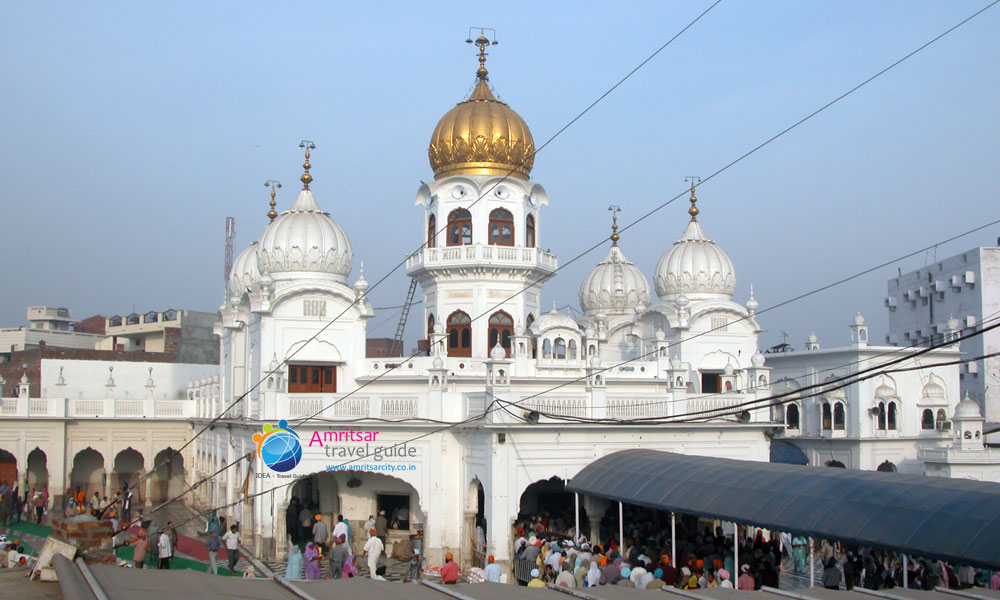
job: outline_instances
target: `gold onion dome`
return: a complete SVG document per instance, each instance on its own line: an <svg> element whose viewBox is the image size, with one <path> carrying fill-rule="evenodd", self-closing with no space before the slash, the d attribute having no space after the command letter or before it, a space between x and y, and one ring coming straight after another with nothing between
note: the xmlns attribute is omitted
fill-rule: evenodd
<svg viewBox="0 0 1000 600"><path fill-rule="evenodd" d="M437 124L431 138L428 151L430 163L436 179L460 174L512 176L527 180L533 165L535 146L531 133L525 121L505 103L496 99L488 83L488 73L483 65L485 56L481 45L480 66L477 72L477 83L470 96L446 113Z"/></svg>

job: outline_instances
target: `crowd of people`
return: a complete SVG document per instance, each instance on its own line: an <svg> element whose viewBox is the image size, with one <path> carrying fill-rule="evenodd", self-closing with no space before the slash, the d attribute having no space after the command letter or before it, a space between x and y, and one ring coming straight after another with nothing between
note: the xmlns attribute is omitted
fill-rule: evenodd
<svg viewBox="0 0 1000 600"><path fill-rule="evenodd" d="M623 543L619 542L617 515L603 521L597 536L575 535L572 510L520 517L515 527L513 549L516 577L521 585L543 587L549 584L573 588L613 585L642 589L694 589L715 587L754 590L765 586L778 588L783 558L788 558L791 569L804 575L810 552L823 571L816 583L831 589L862 587L875 590L902 586L904 581L901 557L892 552L820 542L813 548L804 536L774 533L768 537L762 529L740 538L738 553L735 548L731 528L727 536L721 527L697 529L698 520L692 517L678 518L676 522L676 549L671 548L670 514L630 506L624 522L637 524L629 527ZM1000 588L1000 572L985 571L968 566L954 567L942 561L919 559L908 561L906 582L911 588L931 589L935 587L966 588L974 586ZM606 544L591 543L591 539L608 540Z"/></svg>
<svg viewBox="0 0 1000 600"><path fill-rule="evenodd" d="M47 512L49 501L49 494L47 486L39 491L36 486L22 494L16 482L1 481L0 486L0 524L5 527L24 521L34 521L40 525L43 515Z"/></svg>

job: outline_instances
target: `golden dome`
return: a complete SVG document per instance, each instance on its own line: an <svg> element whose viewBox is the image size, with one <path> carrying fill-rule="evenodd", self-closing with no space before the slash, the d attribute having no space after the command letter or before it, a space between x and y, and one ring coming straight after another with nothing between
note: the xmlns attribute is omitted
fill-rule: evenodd
<svg viewBox="0 0 1000 600"><path fill-rule="evenodd" d="M533 165L535 148L531 132L523 119L505 103L496 99L490 89L485 68L481 66L477 74L478 80L475 88L469 98L455 106L440 119L433 133L428 150L429 160L436 179L462 174L513 176L527 180Z"/></svg>

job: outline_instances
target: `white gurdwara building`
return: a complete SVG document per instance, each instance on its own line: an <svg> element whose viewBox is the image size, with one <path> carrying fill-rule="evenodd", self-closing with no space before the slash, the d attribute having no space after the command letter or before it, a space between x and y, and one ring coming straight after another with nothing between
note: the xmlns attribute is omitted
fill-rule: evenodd
<svg viewBox="0 0 1000 600"><path fill-rule="evenodd" d="M767 405L744 411L740 404L770 395L770 376L759 347L753 295L744 306L734 301L735 271L731 259L702 230L692 188L690 218L679 239L662 254L651 287L646 276L628 260L614 232L606 255L580 285L582 319L543 308L542 284L557 268L557 257L543 250L543 209L550 201L543 187L529 178L535 149L529 127L515 111L495 97L482 63L471 95L446 113L434 129L428 152L435 179L417 189L420 237L427 243L407 259L407 272L422 288L428 352L418 357L367 358L366 323L374 315L363 274L349 280L355 258L348 235L314 197L307 148L303 187L291 208L276 217L236 260L231 279L232 299L221 308L221 393L198 407L202 425L246 392L246 398L194 444L195 478L204 477L257 448L252 436L284 419L301 438L302 460L288 473L275 473L256 459L240 518L260 556L284 557L293 523L285 513L294 496L329 520L341 512L360 532L360 523L384 509L390 522L389 541L421 532L428 563L438 565L449 550L465 565L477 559L473 541L477 524L485 529L485 550L505 565L511 560L511 524L518 514L557 504L572 508L572 497L561 487L583 467L605 454L633 447L767 461L773 421ZM204 507L238 503L246 472L243 462L198 489L197 502ZM607 507L599 499L583 498L581 522L594 533Z"/></svg>

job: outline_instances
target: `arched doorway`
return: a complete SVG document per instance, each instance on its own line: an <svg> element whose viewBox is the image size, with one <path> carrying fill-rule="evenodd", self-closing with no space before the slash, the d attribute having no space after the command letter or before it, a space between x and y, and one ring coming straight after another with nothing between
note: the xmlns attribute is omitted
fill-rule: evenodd
<svg viewBox="0 0 1000 600"><path fill-rule="evenodd" d="M897 472L897 468L896 468L895 464L888 460L886 460L878 466L876 470L880 472Z"/></svg>
<svg viewBox="0 0 1000 600"><path fill-rule="evenodd" d="M144 459L141 453L130 447L120 452L115 456L112 482L115 489L124 489L126 485L133 490L133 503L145 501L143 486L139 486L140 489L135 489L137 483L143 473L144 467Z"/></svg>
<svg viewBox="0 0 1000 600"><path fill-rule="evenodd" d="M99 492L103 496L105 489L104 457L92 448L88 447L75 455L70 478L70 484L74 493L78 487L83 491L86 502L90 500L95 492Z"/></svg>
<svg viewBox="0 0 1000 600"><path fill-rule="evenodd" d="M0 449L0 482L6 482L12 486L17 485L17 461L13 454L5 450Z"/></svg>
<svg viewBox="0 0 1000 600"><path fill-rule="evenodd" d="M485 517L485 493L483 485L477 477L470 482L467 492L464 520L465 536L463 557L470 566L485 568L487 552L487 523Z"/></svg>
<svg viewBox="0 0 1000 600"><path fill-rule="evenodd" d="M540 526L543 531L563 532L575 527L575 499L573 493L565 490L565 483L563 479L553 476L552 478L535 482L526 487L520 498L518 520L519 524L525 524L536 529ZM587 520L585 509L581 501L580 506L580 519L581 527Z"/></svg>
<svg viewBox="0 0 1000 600"><path fill-rule="evenodd" d="M303 522L314 523L314 515L318 513L333 527L337 515L344 515L353 530L353 545L356 554L360 553L369 536L364 527L365 522L383 515L386 521L386 552L390 553L397 542L407 545L412 543L410 536L424 530L426 518L420 504L419 494L414 486L402 479L380 473L360 471L325 471L300 478L289 490L287 504L276 506L273 513L276 518L273 528L259 533L266 537L275 536L279 552L287 546L287 539L280 539L279 529L282 522L287 537L293 537L292 526L295 520L290 518L288 511L297 511L300 530L297 541L304 538ZM409 556L409 548L398 547L398 553ZM268 514L271 510L266 500L262 510ZM442 557L428 557L428 560L442 560ZM367 572L362 560L358 567Z"/></svg>
<svg viewBox="0 0 1000 600"><path fill-rule="evenodd" d="M156 455L154 462L156 470L152 478L153 482L152 502L163 502L184 491L184 458L169 447Z"/></svg>
<svg viewBox="0 0 1000 600"><path fill-rule="evenodd" d="M42 490L49 486L49 478L47 468L47 456L41 449L37 447L29 453L27 459L27 483L28 489L35 488ZM50 492L55 491L59 490L50 490Z"/></svg>
<svg viewBox="0 0 1000 600"><path fill-rule="evenodd" d="M835 460L831 460L826 463L827 468L828 467L841 468L846 468L846 466L841 461Z"/></svg>

